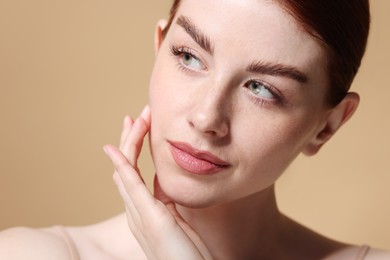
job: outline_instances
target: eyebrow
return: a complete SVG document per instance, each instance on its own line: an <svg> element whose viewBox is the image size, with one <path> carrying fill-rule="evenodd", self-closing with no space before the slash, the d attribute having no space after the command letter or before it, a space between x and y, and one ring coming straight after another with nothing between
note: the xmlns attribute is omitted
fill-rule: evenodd
<svg viewBox="0 0 390 260"><path fill-rule="evenodd" d="M275 64L267 62L258 61L252 63L247 67L246 71L250 72L255 73L265 74L275 76L280 76L290 78L297 81L301 83L305 83L309 80L306 74L300 71L296 68L295 67L281 64Z"/></svg>
<svg viewBox="0 0 390 260"><path fill-rule="evenodd" d="M307 75L296 68L295 67L281 64L275 64L267 62L257 61L258 62L253 62L247 67L246 71L248 72L264 74L275 76L287 77L297 81L301 83L307 83L308 79ZM214 48L209 38L198 29L191 21L188 17L182 15L177 18L176 24L182 27L200 47L213 56Z"/></svg>
<svg viewBox="0 0 390 260"><path fill-rule="evenodd" d="M214 49L211 43L209 38L200 31L191 21L188 17L184 16L179 16L176 22L176 24L177 24L183 28L199 46L207 52L212 55L214 51Z"/></svg>

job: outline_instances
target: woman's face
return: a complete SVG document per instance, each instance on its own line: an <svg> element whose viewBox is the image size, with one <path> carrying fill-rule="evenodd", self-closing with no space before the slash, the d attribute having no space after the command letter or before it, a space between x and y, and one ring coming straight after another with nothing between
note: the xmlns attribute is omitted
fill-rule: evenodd
<svg viewBox="0 0 390 260"><path fill-rule="evenodd" d="M159 47L150 85L150 103L152 114L151 145L153 157L160 184L166 194L180 204L191 207L206 207L241 198L261 191L271 186L291 162L316 136L323 126L327 111L324 106L327 80L325 71L326 63L324 51L316 41L301 30L293 19L273 1L245 0L184 0L168 33Z"/></svg>

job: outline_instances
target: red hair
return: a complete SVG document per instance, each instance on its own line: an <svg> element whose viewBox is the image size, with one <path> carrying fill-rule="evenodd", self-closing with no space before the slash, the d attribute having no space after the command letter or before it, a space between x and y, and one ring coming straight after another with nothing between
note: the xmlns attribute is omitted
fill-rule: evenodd
<svg viewBox="0 0 390 260"><path fill-rule="evenodd" d="M327 103L332 106L337 105L344 97L349 90L353 80L359 68L366 48L370 22L369 4L368 0L276 0L297 22L305 31L320 42L325 48L328 54L328 65L327 69L329 81L329 87ZM171 26L182 0L174 0L171 10L167 26L163 32L164 37Z"/></svg>
<svg viewBox="0 0 390 260"><path fill-rule="evenodd" d="M170 10L169 17L167 25L162 32L162 35L164 39L169 29L170 28L175 17L178 9L181 2L181 0L174 0L174 1L172 5Z"/></svg>

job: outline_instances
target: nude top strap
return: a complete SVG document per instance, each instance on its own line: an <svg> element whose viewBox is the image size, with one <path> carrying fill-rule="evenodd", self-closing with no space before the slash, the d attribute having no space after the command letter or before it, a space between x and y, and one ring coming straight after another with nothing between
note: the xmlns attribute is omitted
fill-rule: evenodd
<svg viewBox="0 0 390 260"><path fill-rule="evenodd" d="M80 260L80 258L73 240L72 239L69 234L63 226L55 226L54 228L58 230L64 241L66 243L69 250L70 256L71 254L71 260Z"/></svg>
<svg viewBox="0 0 390 260"><path fill-rule="evenodd" d="M370 249L370 247L366 245L362 245L364 246L361 246L359 250L357 255L356 260L364 260Z"/></svg>

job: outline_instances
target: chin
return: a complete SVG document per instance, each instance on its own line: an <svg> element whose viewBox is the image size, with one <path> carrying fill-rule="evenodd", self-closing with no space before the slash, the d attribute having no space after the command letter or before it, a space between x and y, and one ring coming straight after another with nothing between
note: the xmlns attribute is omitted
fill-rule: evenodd
<svg viewBox="0 0 390 260"><path fill-rule="evenodd" d="M158 175L159 182L162 190L169 198L177 204L184 207L198 209L206 208L214 206L221 203L220 198L219 200L220 193L205 183L195 179L190 176L173 176L171 173L170 176L165 176L160 172Z"/></svg>
<svg viewBox="0 0 390 260"><path fill-rule="evenodd" d="M212 200L205 198L185 198L179 197L176 199L172 199L175 203L181 206L186 208L197 209L202 209L211 208L220 204L218 201Z"/></svg>

